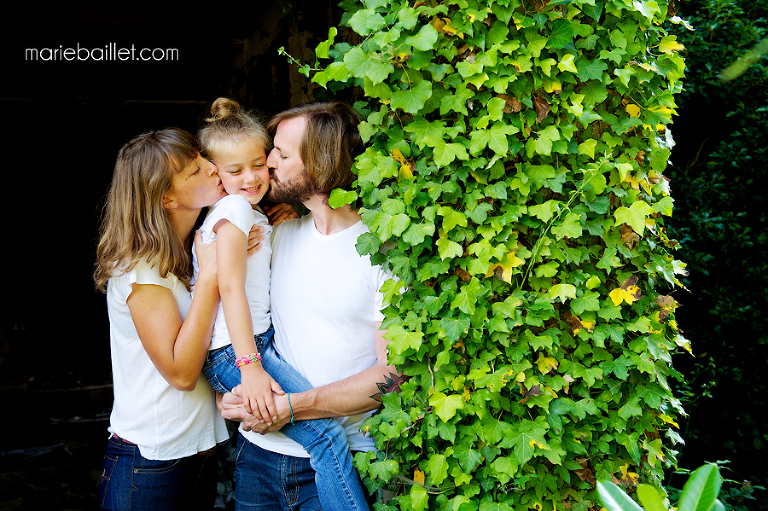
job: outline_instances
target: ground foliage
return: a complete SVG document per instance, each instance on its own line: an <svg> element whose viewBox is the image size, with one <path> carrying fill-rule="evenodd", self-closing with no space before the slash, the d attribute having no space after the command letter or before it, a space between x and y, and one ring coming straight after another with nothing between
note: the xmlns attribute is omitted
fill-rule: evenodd
<svg viewBox="0 0 768 511"><path fill-rule="evenodd" d="M384 286L390 358L408 376L399 393L385 394L383 410L365 424L376 440L378 451L358 454L354 460L368 487L393 489L395 498L377 509L423 510L597 509L596 479L614 480L631 491L640 481L660 485L664 467L675 463L676 416L684 412L670 390L671 353L689 347L675 323L676 300L669 293L678 286L685 266L672 255L675 245L664 229L674 206L665 172L672 142L665 125L670 124L685 68L676 37L667 33L669 19L679 22L667 1L596 0L520 1L453 0L420 2L352 0L341 3L346 36L334 27L316 50L319 63L301 68L312 80L336 93L353 85L367 148L354 165L359 178L351 190L335 190L330 199L332 207L357 200L370 233L359 238L358 249L400 277Z"/></svg>
<svg viewBox="0 0 768 511"><path fill-rule="evenodd" d="M693 31L679 25L672 30L685 46L686 70L685 90L678 96L680 118L675 125L676 146L669 171L675 184L676 212L672 228L682 247L678 255L689 263L690 276L682 278L692 294L678 295L686 336L695 344L696 364L682 359L680 366L690 376L684 388L690 419L685 425L686 448L681 463L688 468L719 459L732 460L724 474L733 479L746 480L743 487L768 486L768 399L768 386L762 374L768 357L768 325L763 314L767 309L768 263L765 193L768 188L768 68L764 57L751 65L738 79L721 81L721 71L768 36L768 2L764 0L685 0L678 2L681 17L686 19Z"/></svg>

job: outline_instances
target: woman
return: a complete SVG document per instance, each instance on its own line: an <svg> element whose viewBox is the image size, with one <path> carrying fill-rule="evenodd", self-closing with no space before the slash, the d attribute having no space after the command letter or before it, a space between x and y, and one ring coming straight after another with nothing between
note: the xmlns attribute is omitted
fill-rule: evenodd
<svg viewBox="0 0 768 511"><path fill-rule="evenodd" d="M192 300L193 270L191 254L192 232L202 208L213 204L225 195L214 165L201 156L196 139L183 130L173 128L145 133L128 142L118 154L101 229L94 280L98 289L107 293L114 386L114 404L110 419L110 436L104 462L100 491L102 509L212 509L216 494L216 460L210 457L217 443L229 438L224 421L216 410L213 391L200 373L210 340L218 302L218 292L214 244L196 243L200 267Z"/></svg>

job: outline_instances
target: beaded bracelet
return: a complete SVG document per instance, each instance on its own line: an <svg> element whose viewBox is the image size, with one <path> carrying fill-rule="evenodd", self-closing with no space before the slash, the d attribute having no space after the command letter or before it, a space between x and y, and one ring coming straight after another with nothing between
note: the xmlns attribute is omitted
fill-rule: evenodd
<svg viewBox="0 0 768 511"><path fill-rule="evenodd" d="M257 353L251 353L241 357L237 357L235 361L236 366L239 368L253 362L261 361L261 356Z"/></svg>

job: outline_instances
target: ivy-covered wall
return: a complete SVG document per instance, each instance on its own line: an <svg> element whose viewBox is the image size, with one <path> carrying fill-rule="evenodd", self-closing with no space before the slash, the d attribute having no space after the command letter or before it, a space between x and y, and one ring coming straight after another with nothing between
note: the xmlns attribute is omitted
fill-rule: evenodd
<svg viewBox="0 0 768 511"><path fill-rule="evenodd" d="M333 191L331 206L358 200L371 233L360 239L357 247L400 277L384 286L390 358L409 378L398 393L385 395L383 410L367 422L379 451L355 456L366 485L391 489L395 497L379 509L524 510L599 509L595 488L597 478L618 481L631 491L639 481L660 485L664 467L675 463L676 416L685 413L670 389L672 352L691 349L675 322L676 296L685 265L676 259L665 226L674 209L666 169L672 143L667 127L676 108L675 95L681 90L684 64L676 37L666 32L670 22L680 22L668 1L590 0L525 1L462 0L432 1L343 1L342 29L333 28L316 52L319 62L301 69L334 95L353 94L365 119L360 128L368 148L355 162L359 178L353 189Z"/></svg>

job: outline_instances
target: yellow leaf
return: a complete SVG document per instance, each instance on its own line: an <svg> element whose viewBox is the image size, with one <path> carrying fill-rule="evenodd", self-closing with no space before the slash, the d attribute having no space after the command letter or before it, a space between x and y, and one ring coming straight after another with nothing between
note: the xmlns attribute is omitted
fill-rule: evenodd
<svg viewBox="0 0 768 511"><path fill-rule="evenodd" d="M639 475L636 473L628 471L628 464L621 466L620 468L622 475L622 479L621 477L622 482L629 484L631 483L634 487L638 484L639 480Z"/></svg>
<svg viewBox="0 0 768 511"><path fill-rule="evenodd" d="M424 485L425 481L425 473L417 469L417 470L414 471L414 480L417 484Z"/></svg>
<svg viewBox="0 0 768 511"><path fill-rule="evenodd" d="M662 421L673 426L677 429L679 429L679 428L678 424L674 421L674 419L662 413L659 417L663 420Z"/></svg>
<svg viewBox="0 0 768 511"><path fill-rule="evenodd" d="M438 18L435 18L432 22L432 26L438 31L442 31L442 29L445 25L445 22Z"/></svg>
<svg viewBox="0 0 768 511"><path fill-rule="evenodd" d="M610 292L609 296L612 300L615 306L622 304L622 302L626 302L627 304L631 304L638 299L635 295L640 292L638 286L631 286L625 290L621 288L617 288Z"/></svg>
<svg viewBox="0 0 768 511"><path fill-rule="evenodd" d="M544 450L550 450L550 448L543 445L538 442L534 439L531 439L529 443L530 446L537 447Z"/></svg>
<svg viewBox="0 0 768 511"><path fill-rule="evenodd" d="M634 175L628 174L623 180L623 182L627 182L630 183L632 188L638 191L640 187L640 183Z"/></svg>
<svg viewBox="0 0 768 511"><path fill-rule="evenodd" d="M556 359L548 357L544 357L543 353L539 353L539 356L536 362L539 370L543 374L547 374L558 367L558 362Z"/></svg>
<svg viewBox="0 0 768 511"><path fill-rule="evenodd" d="M399 149L395 148L392 152L392 156L396 161L402 165L406 164L407 163L405 157L404 157Z"/></svg>
<svg viewBox="0 0 768 511"><path fill-rule="evenodd" d="M560 82L556 81L548 82L550 81L545 81L544 84L544 90L549 93L555 93L559 94L562 90L562 85Z"/></svg>
<svg viewBox="0 0 768 511"><path fill-rule="evenodd" d="M630 117L640 117L641 113L641 108L634 104L629 104L626 106L626 110Z"/></svg>
<svg viewBox="0 0 768 511"><path fill-rule="evenodd" d="M476 17L476 15L474 14L468 14L467 17L470 22L471 23L475 21Z"/></svg>
<svg viewBox="0 0 768 511"><path fill-rule="evenodd" d="M537 511L542 511L543 507L541 503L537 502L535 502L530 508L534 509Z"/></svg>
<svg viewBox="0 0 768 511"><path fill-rule="evenodd" d="M685 48L682 44L678 43L675 35L669 35L664 37L663 37L659 45L659 49L664 53L669 55L673 55L675 51L685 50Z"/></svg>
<svg viewBox="0 0 768 511"><path fill-rule="evenodd" d="M631 276L624 281L620 287L613 290L609 293L609 296L612 300L615 306L617 306L625 302L630 305L636 301L643 297L638 286L636 284L638 280L638 276Z"/></svg>
<svg viewBox="0 0 768 511"><path fill-rule="evenodd" d="M507 254L505 263L491 263L486 277L491 276L496 273L496 268L501 268L501 278L506 282L511 284L511 279L514 268L521 266L526 262L517 256L515 251L512 251Z"/></svg>
<svg viewBox="0 0 768 511"><path fill-rule="evenodd" d="M468 402L470 400L471 396L469 389L465 387L465 388L462 394L462 398L464 402Z"/></svg>
<svg viewBox="0 0 768 511"><path fill-rule="evenodd" d="M413 174L410 167L407 163L401 165L398 176L398 180L403 179L411 179L413 178Z"/></svg>
<svg viewBox="0 0 768 511"><path fill-rule="evenodd" d="M451 26L451 21L453 21L449 18L442 18L443 22L444 20L444 24L442 27L441 31L449 36L456 35L457 31L456 27Z"/></svg>

